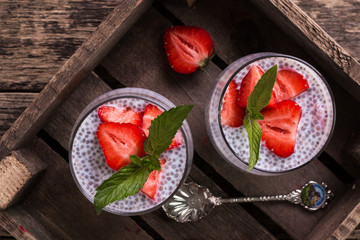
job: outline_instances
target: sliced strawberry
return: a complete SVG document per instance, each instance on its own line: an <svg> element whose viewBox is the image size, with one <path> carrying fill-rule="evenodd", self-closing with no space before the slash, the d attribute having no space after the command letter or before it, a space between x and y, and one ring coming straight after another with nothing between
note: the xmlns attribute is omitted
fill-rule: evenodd
<svg viewBox="0 0 360 240"><path fill-rule="evenodd" d="M149 132L149 130L148 130L151 124L151 121L161 114L163 111L158 108L157 106L150 104L148 104L145 108L142 121L142 128L146 136L148 136Z"/></svg>
<svg viewBox="0 0 360 240"><path fill-rule="evenodd" d="M162 172L162 169L166 161L165 159L161 159L160 162L161 170L160 172L156 170L152 171L149 176L143 187L139 190L142 192L147 195L147 196L153 200L155 200L155 197L158 186L159 181L160 177L160 173Z"/></svg>
<svg viewBox="0 0 360 240"><path fill-rule="evenodd" d="M110 106L102 106L98 108L98 115L102 122L106 123L109 122L127 123L131 123L135 125L140 126L142 125L142 114L141 112L137 112L128 107L129 108L117 108Z"/></svg>
<svg viewBox="0 0 360 240"><path fill-rule="evenodd" d="M149 128L151 124L151 121L154 119L163 112L163 111L156 106L151 104L148 104L145 108L145 109L142 122L143 122L142 129L146 136L148 136L149 132ZM183 144L184 142L184 140L181 134L180 129L176 134L172 142L167 150L169 150L179 146Z"/></svg>
<svg viewBox="0 0 360 240"><path fill-rule="evenodd" d="M111 168L116 171L122 167L130 163L131 161L129 157L131 155L137 155L141 157L145 155L144 149L144 142L146 137L141 129L135 125L128 123L118 123L110 122L108 123L101 123L98 128L96 134L103 152L107 165Z"/></svg>
<svg viewBox="0 0 360 240"><path fill-rule="evenodd" d="M260 120L258 121L262 129L262 138L265 142L265 146L270 150L274 152L278 156L284 158L289 157L294 151L296 139L297 130L298 126L301 116L302 110L300 106L295 102L290 100L285 100L277 104L276 108L268 108L261 111L264 117L264 120Z"/></svg>
<svg viewBox="0 0 360 240"><path fill-rule="evenodd" d="M201 68L205 67L214 53L214 44L210 34L203 29L198 27L186 26L174 26L167 29L164 36L164 40L165 48L168 60L170 65L176 72L181 73L187 74L191 73L195 71L200 67Z"/></svg>
<svg viewBox="0 0 360 240"><path fill-rule="evenodd" d="M224 101L222 106L221 115L221 123L225 125L227 125L231 127L239 127L243 125L243 119L245 114L245 110L239 106L238 102L239 98L239 93L238 86L235 81L236 80L232 80L229 85L224 97Z"/></svg>
<svg viewBox="0 0 360 240"><path fill-rule="evenodd" d="M308 89L309 87L308 81L300 74L293 70L288 69L284 69L277 72L277 78L274 87L274 91L275 91L278 102L280 102L284 100L290 99L298 95Z"/></svg>
<svg viewBox="0 0 360 240"><path fill-rule="evenodd" d="M258 66L254 65L253 64L249 71L243 79L241 83L239 95L239 103L240 107L246 109L248 99L255 86L260 79L263 74L263 72ZM277 101L276 100L276 96L273 90L272 95L272 97L267 107L275 107Z"/></svg>

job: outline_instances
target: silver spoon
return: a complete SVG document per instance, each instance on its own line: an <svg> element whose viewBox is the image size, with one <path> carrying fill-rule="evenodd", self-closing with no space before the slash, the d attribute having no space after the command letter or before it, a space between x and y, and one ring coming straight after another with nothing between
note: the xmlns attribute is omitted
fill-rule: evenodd
<svg viewBox="0 0 360 240"><path fill-rule="evenodd" d="M257 197L225 198L215 197L208 189L193 182L183 184L173 197L165 204L162 207L167 216L181 223L198 220L205 216L216 206L222 205L224 203L244 203L253 202L276 201L288 201L295 204L298 204L308 210L313 211L323 208L328 204L327 200L331 199L334 195L331 190L327 190L327 185L324 183L320 184L314 181L310 181L300 189L295 190L286 195L267 196Z"/></svg>

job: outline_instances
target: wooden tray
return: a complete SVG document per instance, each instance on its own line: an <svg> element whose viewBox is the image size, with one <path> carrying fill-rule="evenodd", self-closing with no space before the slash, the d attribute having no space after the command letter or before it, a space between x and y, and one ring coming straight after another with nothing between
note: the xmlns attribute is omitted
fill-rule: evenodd
<svg viewBox="0 0 360 240"><path fill-rule="evenodd" d="M58 72L2 138L0 148L0 168L2 172L0 198L1 208L8 208L0 212L0 224L15 237L21 239L110 239L114 238L131 239L277 239L324 239L329 238L344 239L360 221L360 182L359 177L360 163L358 123L360 119L359 103L360 97L360 65L293 3L287 0L269 1L252 0L251 2L230 0L218 1L213 0L199 1L192 9L177 1L163 0L154 3L148 0L139 1L123 0L109 15ZM176 104L192 104L196 105L188 120L194 136L195 156L189 179L207 186L218 196L268 195L276 193L287 193L311 180L327 183L337 196L325 210L311 213L287 203L264 203L244 205L225 205L214 210L207 218L195 223L180 224L166 217L161 209L139 217L122 217L106 213L96 216L94 208L78 190L71 176L67 160L67 151L71 129L81 110L96 97L112 89L126 86L148 88L167 97ZM327 79L334 93L337 107L337 123L331 142L321 156L302 169L283 176L261 177L238 171L221 159L208 141L204 119L204 107L211 87L217 76L228 64L245 55L262 50L289 54L305 60L317 68ZM191 75L181 75L173 72L168 65L162 44L162 37L166 28L176 24L197 25L209 31L215 42L216 56L206 69L208 74L199 71ZM16 158L5 158L11 151ZM20 189L28 190L28 194L21 194Z"/></svg>

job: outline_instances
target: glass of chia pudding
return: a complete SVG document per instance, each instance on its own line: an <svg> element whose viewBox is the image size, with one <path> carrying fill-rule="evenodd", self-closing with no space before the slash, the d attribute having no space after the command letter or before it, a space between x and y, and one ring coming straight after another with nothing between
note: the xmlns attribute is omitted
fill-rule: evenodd
<svg viewBox="0 0 360 240"><path fill-rule="evenodd" d="M115 173L115 170L109 167L105 158L97 136L97 130L102 121L99 116L99 109L103 107L109 107L133 112L140 113L140 117L144 117L144 112L148 105L164 111L176 106L167 99L154 91L138 88L123 88L108 92L98 97L85 108L80 115L75 124L72 131L69 150L70 167L72 175L77 185L80 190L90 202L94 202L94 197L96 193L95 189L105 180ZM162 166L158 181L157 188L151 197L141 191L123 200L114 202L106 206L103 210L116 214L130 216L148 213L162 206L178 189L184 182L189 173L192 162L193 154L193 142L191 132L188 124L185 119L182 126L175 137L180 143L161 154L160 159L165 159L165 164L160 160Z"/></svg>
<svg viewBox="0 0 360 240"><path fill-rule="evenodd" d="M248 171L249 147L248 135L242 121L238 122L236 118L232 118L229 124L229 108L223 105L230 101L237 102L230 109L242 109L242 118L246 107L241 101L246 103L247 98L243 99L244 94L239 93L250 85L242 81L247 81L259 72L261 72L257 79L272 66L277 65L277 77L274 87L272 97L279 100L271 100L268 106L260 112L266 117L263 122L259 121L263 133L260 145L259 159L255 167L249 173L260 175L275 175L285 173L299 168L305 165L315 158L323 151L330 139L335 126L335 105L334 98L328 84L324 78L314 67L302 60L291 56L274 53L256 53L244 57L231 64L219 75L206 107L206 119L207 130L214 147L221 156L231 164L241 170ZM292 110L297 107L296 120L291 123L298 126L288 131L287 120L281 118L290 112L289 116L294 117ZM295 144L291 150L285 149L289 144L286 138L292 134ZM299 84L292 81L295 77L300 79L303 89L297 90ZM231 91L239 91L234 96L227 95ZM289 75L292 80L286 80ZM282 151L288 152L282 155ZM293 90L296 94L291 95ZM295 86L288 87L287 84Z"/></svg>

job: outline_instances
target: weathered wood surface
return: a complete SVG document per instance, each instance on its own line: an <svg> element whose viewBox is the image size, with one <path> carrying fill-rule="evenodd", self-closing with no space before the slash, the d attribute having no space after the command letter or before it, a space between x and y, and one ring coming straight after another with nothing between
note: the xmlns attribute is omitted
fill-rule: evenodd
<svg viewBox="0 0 360 240"><path fill-rule="evenodd" d="M18 149L20 150L13 151L7 156L0 161L0 210L3 210L13 205L17 202L20 201L29 190L36 182L40 178L42 173L46 169L46 164L41 160L33 153L31 149Z"/></svg>
<svg viewBox="0 0 360 240"><path fill-rule="evenodd" d="M107 16L106 20L102 22L96 30L81 46L61 68L54 76L37 97L21 115L3 136L0 143L0 159L10 151L19 147L28 141L31 137L37 133L52 113L68 96L80 82L84 80L101 60L112 48L116 43L138 18L151 4L152 0L137 1L135 0L124 0Z"/></svg>
<svg viewBox="0 0 360 240"><path fill-rule="evenodd" d="M356 0L356 1L349 0L341 1L315 0L292 0L304 11L322 28L335 40L351 55L360 63L360 1Z"/></svg>
<svg viewBox="0 0 360 240"><path fill-rule="evenodd" d="M167 239L195 239L201 231L201 238L228 239L247 239L255 232L258 239L272 239L273 236L239 205L223 205L220 211L214 211L211 217L192 224L179 224L174 221L170 221L161 209L152 213L141 216L149 225L163 237ZM92 76L81 84L64 104L56 112L44 129L66 149L68 149L69 141L72 128L81 111L94 99L98 96L110 90L110 87L94 76ZM223 196L224 192L205 175L201 170L194 166L190 175L191 178L204 185L209 185L219 196ZM219 226L215 229L211 228L215 225Z"/></svg>
<svg viewBox="0 0 360 240"><path fill-rule="evenodd" d="M0 56L1 66L0 73L1 77L0 86L0 91L9 90L40 91L45 85L55 74L58 70L75 51L91 34L96 29L100 23L113 9L117 5L119 1L113 0L102 1L80 0L52 1L44 1L40 0L32 1L21 0L11 1L1 0L0 17Z"/></svg>
<svg viewBox="0 0 360 240"><path fill-rule="evenodd" d="M272 0L268 1L252 0L253 3L262 10L265 14L282 28L284 32L290 32L293 36L293 40L302 45L304 49L312 53L313 58L318 61L323 61L322 65L327 72L332 74L337 80L340 85L344 88L356 99L360 102L360 64L350 55L322 29L304 12L294 3L290 0Z"/></svg>
<svg viewBox="0 0 360 240"><path fill-rule="evenodd" d="M246 195L266 194L270 194L275 192L284 193L290 192L295 187L299 187L310 179L328 182L335 192L340 193L346 188L323 164L316 160L302 169L294 172L289 175L268 178L255 176L237 170L223 161L213 148L209 144L205 127L204 111L205 103L213 82L221 70L211 62L206 68L207 74L200 71L188 76L177 74L168 65L162 45L162 38L166 28L172 25L155 10L150 9L129 31L114 49L104 60L102 64L109 72L113 76L126 86L149 88L167 97L176 104L192 104L196 105L188 119L193 134L195 151L238 190ZM325 212L309 213L289 205L281 203L256 204L262 210L294 238L300 239L324 216ZM140 33L149 41L137 43L136 38ZM138 59L134 63L131 59ZM331 204L328 211L332 208Z"/></svg>

